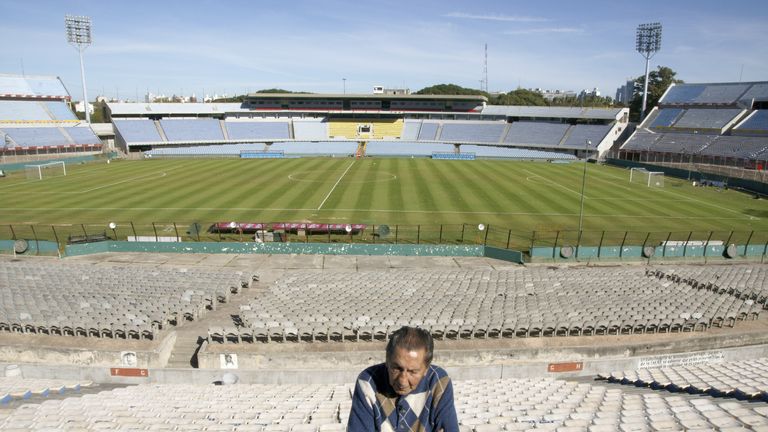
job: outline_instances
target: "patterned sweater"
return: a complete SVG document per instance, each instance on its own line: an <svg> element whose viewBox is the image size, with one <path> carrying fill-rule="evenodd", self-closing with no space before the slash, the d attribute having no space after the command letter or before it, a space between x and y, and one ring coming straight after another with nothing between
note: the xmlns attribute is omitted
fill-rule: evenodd
<svg viewBox="0 0 768 432"><path fill-rule="evenodd" d="M453 398L453 388L450 379L445 371L438 366L430 365L425 375L414 390L406 396L399 396L390 386L386 365L382 363L365 369L359 376L356 384L347 428L347 432L407 432L458 432L459 428Z"/></svg>

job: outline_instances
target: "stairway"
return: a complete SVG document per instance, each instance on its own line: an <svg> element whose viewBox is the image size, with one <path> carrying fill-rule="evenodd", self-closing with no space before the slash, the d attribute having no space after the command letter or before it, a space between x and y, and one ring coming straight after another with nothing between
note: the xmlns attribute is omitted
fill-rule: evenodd
<svg viewBox="0 0 768 432"><path fill-rule="evenodd" d="M239 294L233 294L228 303L218 303L215 310L210 310L198 320L185 322L182 326L176 327L175 331L177 336L175 344L167 364L166 368L197 368L197 353L202 343L208 336L208 328L213 326L224 327L231 327L235 325L234 319L240 312L240 305L249 303L260 285L255 281L252 287L243 289Z"/></svg>

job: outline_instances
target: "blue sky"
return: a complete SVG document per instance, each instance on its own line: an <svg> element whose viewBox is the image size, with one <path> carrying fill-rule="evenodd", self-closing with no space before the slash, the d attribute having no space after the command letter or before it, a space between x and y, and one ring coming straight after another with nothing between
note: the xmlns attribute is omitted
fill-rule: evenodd
<svg viewBox="0 0 768 432"><path fill-rule="evenodd" d="M0 73L27 74L58 75L76 99L81 93L78 53L65 42L64 14L89 15L93 21L93 45L85 51L86 78L90 97L100 94L134 99L148 91L168 94L237 93L275 87L298 91L341 92L346 78L346 91L352 93L370 93L372 85L417 88L447 82L478 89L483 75L483 45L488 44L489 90L508 91L518 87L575 90L597 87L609 97L626 79L644 74L644 60L634 49L635 30L639 23L659 21L664 25L662 49L651 61L651 66L670 65L685 82L768 81L768 45L764 36L768 23L768 4L764 1L657 1L633 2L609 1L378 1L304 0L282 1L145 1L1 0L0 5Z"/></svg>

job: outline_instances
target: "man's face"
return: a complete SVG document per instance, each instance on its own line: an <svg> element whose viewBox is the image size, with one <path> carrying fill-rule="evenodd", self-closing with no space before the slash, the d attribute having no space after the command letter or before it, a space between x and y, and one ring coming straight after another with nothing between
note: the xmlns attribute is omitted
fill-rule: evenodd
<svg viewBox="0 0 768 432"><path fill-rule="evenodd" d="M401 348L396 348L392 356L387 360L387 366L390 384L397 394L403 396L408 394L415 389L425 374L428 366L425 361L426 349L408 350Z"/></svg>

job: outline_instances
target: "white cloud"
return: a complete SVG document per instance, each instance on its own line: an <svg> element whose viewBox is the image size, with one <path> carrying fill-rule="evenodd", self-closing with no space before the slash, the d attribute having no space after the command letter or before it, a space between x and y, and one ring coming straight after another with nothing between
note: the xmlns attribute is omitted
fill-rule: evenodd
<svg viewBox="0 0 768 432"><path fill-rule="evenodd" d="M546 22L551 20L541 17L521 16L496 14L486 15L462 13L463 12L454 12L442 15L443 17L479 20L509 22Z"/></svg>

